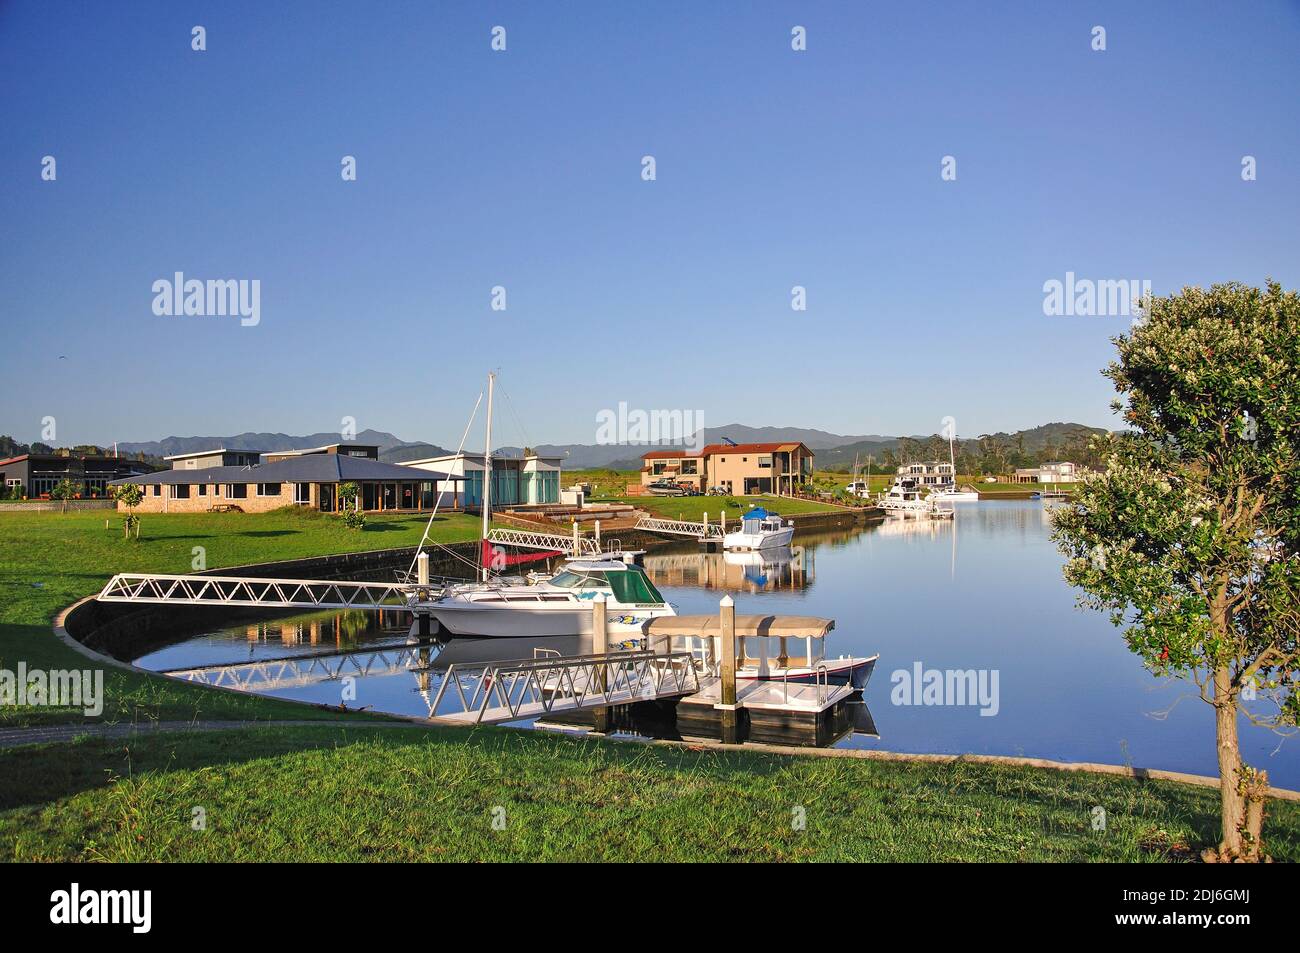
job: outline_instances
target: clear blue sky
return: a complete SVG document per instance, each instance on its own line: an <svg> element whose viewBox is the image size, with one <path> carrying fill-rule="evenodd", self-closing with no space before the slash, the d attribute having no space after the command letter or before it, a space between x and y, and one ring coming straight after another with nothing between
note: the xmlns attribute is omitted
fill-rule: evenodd
<svg viewBox="0 0 1300 953"><path fill-rule="evenodd" d="M501 442L594 442L597 411L618 406L700 409L706 422L811 426L844 433L932 433L952 414L963 436L1060 420L1109 425L1110 385L1098 374L1127 318L1044 317L1042 283L1054 277L1150 278L1156 293L1219 280L1300 282L1300 3L571 3L0 3L0 387L0 432L38 440L42 416L57 417L60 444L264 430L295 433L338 429L340 419L454 446L489 366L497 369L527 432L501 416ZM179 271L190 277L260 279L261 322L153 315L151 283ZM1241 156L1257 157L1258 181L1241 181ZM808 51L789 49L794 24L808 28ZM790 288L808 288L808 311L791 311ZM358 181L340 180L343 155L357 156ZM489 309L492 286L507 287L508 311ZM508 52L490 50L490 29L506 26ZM658 181L641 181L642 155L656 156ZM957 157L957 181L940 181L942 156ZM207 28L207 52L189 49L194 24ZM57 181L40 180L42 156L57 157ZM1092 26L1107 28L1107 51L1090 49Z"/></svg>

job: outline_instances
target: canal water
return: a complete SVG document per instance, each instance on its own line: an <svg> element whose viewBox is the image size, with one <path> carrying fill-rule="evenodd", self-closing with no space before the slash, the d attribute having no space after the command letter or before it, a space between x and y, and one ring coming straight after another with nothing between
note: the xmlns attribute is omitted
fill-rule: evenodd
<svg viewBox="0 0 1300 953"><path fill-rule="evenodd" d="M796 535L794 546L773 556L701 552L693 542L656 548L644 558L647 572L681 614L716 612L719 598L732 594L740 613L817 615L836 618L836 628L827 639L827 654L881 655L865 695L866 711L851 720L861 729L840 738L837 745L905 751L1012 755L1116 763L1205 774L1216 774L1213 715L1190 682L1158 679L1145 670L1104 614L1075 609L1075 593L1061 580L1061 558L1049 538L1048 509L1037 500L958 504L955 521L891 521L862 528ZM144 668L164 670L403 644L410 624L404 613L327 612L281 618L198 633L136 660ZM352 681L357 697L347 705L424 716L439 670L452 662L531 657L535 648L553 648L570 655L586 649L573 640L458 640L426 652L412 673L410 656ZM1267 770L1278 786L1300 788L1300 738L1288 740L1242 721L1242 746L1248 762ZM341 681L283 678L266 693L339 705ZM1262 695L1253 707L1268 711Z"/></svg>

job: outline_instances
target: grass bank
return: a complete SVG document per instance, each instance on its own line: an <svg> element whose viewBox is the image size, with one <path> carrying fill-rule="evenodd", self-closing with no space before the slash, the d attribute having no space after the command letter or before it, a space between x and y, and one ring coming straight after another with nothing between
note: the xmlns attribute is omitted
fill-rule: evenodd
<svg viewBox="0 0 1300 953"><path fill-rule="evenodd" d="M320 726L145 737L127 743L97 740L0 752L0 858L12 860L211 861L323 860L448 861L512 860L809 861L1162 861L1186 859L1216 836L1216 792L1178 784L994 766L902 764L640 746L494 729L414 729ZM1280 860L1300 860L1300 804L1276 803L1266 828L1271 852ZM207 830L191 829L194 807L205 812ZM1092 829L1097 806L1105 809L1105 830Z"/></svg>
<svg viewBox="0 0 1300 953"><path fill-rule="evenodd" d="M98 590L114 571L191 573L197 546L211 568L329 554L414 546L420 541L428 516L369 516L363 530L350 530L335 517L296 509L262 514L145 514L140 540L124 540L121 517L111 512L11 512L0 515L0 668L15 669L19 660L41 669L84 669L88 660L53 637L50 626L58 610ZM106 709L102 720L216 718L310 718L312 710L274 700L216 692L163 679L110 669L105 672ZM80 710L0 706L0 727L84 720ZM435 521L431 535L441 543L476 538L479 526L474 518L456 514Z"/></svg>

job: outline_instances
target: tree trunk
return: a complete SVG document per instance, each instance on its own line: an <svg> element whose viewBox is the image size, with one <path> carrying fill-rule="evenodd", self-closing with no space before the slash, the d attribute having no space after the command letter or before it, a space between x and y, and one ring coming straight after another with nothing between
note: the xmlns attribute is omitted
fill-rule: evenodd
<svg viewBox="0 0 1300 953"><path fill-rule="evenodd" d="M1266 772L1256 772L1243 764L1238 739L1238 710L1237 699L1231 690L1231 672L1226 666L1214 672L1214 700L1221 799L1221 839L1217 857L1205 857L1223 862L1263 859L1261 833L1263 809L1268 787Z"/></svg>

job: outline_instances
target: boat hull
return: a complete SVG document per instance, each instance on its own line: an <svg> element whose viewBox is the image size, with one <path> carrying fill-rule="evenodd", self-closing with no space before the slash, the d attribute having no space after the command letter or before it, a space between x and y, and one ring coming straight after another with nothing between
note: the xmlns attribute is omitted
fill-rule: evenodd
<svg viewBox="0 0 1300 953"><path fill-rule="evenodd" d="M850 685L859 692L865 690L873 672L878 656L866 658L829 659L825 661L827 681L833 685ZM760 677L754 669L743 669L737 672L736 680L785 681L800 683L814 683L820 674L815 670L803 667L787 670L773 667L769 669L768 675Z"/></svg>
<svg viewBox="0 0 1300 953"><path fill-rule="evenodd" d="M432 606L431 613L443 629L453 635L499 638L590 636L593 630L591 605L549 607L545 606L495 608L471 604L461 606ZM651 618L672 614L672 610L611 609L607 616L607 633L611 642L631 636L641 637L643 624Z"/></svg>
<svg viewBox="0 0 1300 953"><path fill-rule="evenodd" d="M740 532L727 534L724 538L724 549L736 551L754 551L768 549L776 549L789 546L794 534L794 527L784 527L780 530L769 533L752 534Z"/></svg>

